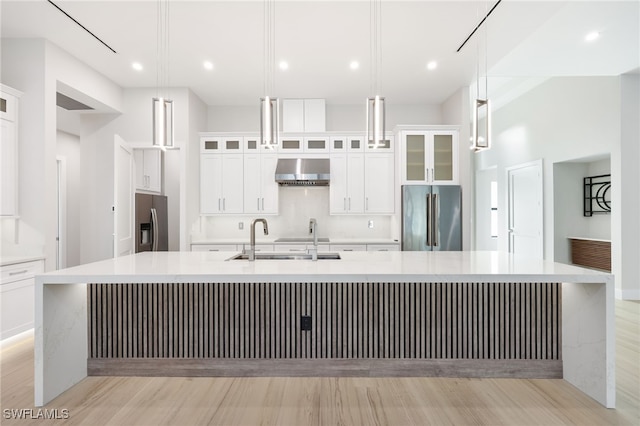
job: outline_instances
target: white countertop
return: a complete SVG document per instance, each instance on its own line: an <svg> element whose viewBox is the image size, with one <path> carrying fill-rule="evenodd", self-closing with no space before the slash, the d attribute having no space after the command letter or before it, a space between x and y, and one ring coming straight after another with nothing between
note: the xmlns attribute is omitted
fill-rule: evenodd
<svg viewBox="0 0 640 426"><path fill-rule="evenodd" d="M612 241L608 239L602 239L586 237L578 237L570 236L566 238L568 239L572 239L590 241L602 242L606 242L610 243Z"/></svg>
<svg viewBox="0 0 640 426"><path fill-rule="evenodd" d="M417 281L436 282L550 282L607 283L613 285L613 275L575 266L520 257L502 252L340 252L342 260L259 260L252 262L228 259L232 253L216 252L144 252L52 272L36 277L36 283L61 284L84 283L120 283L227 282L262 282L266 281L299 282L335 281L340 282L413 282Z"/></svg>

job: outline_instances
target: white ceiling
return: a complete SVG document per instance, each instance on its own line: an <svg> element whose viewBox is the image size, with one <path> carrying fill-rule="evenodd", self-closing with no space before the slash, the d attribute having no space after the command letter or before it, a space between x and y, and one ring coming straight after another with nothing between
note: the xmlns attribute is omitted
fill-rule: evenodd
<svg viewBox="0 0 640 426"><path fill-rule="evenodd" d="M553 76L616 75L637 70L640 65L640 4L639 0L611 1L531 1L503 0L480 29L460 52L455 52L496 1L404 1L388 0L382 2L382 47L381 92L390 104L440 104L460 87L475 82L479 59L484 76L484 59L488 58L490 90L504 83L523 78L543 78ZM358 104L371 94L369 22L370 1L278 1L275 10L276 35L275 40L276 61L287 60L291 66L287 71L277 70L273 95L285 98L323 97L331 104ZM263 1L205 1L171 0L169 12L170 22L169 78L171 87L190 87L207 105L254 105L263 94ZM1 37L42 37L48 39L125 88L157 86L157 1L93 1L52 0L60 7L117 52L113 53L46 0L1 1ZM601 37L593 43L584 42L584 35L593 30L601 32ZM348 68L351 60L359 60L362 66L355 72ZM139 73L131 68L133 60L142 63L145 69ZM429 72L425 65L432 60L438 61L437 69ZM214 63L214 69L208 72L203 66L205 59Z"/></svg>

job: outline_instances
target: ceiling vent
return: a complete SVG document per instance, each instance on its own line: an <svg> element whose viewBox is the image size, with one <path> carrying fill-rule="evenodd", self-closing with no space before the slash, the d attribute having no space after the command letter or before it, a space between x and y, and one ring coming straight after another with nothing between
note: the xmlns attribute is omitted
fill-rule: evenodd
<svg viewBox="0 0 640 426"><path fill-rule="evenodd" d="M95 109L84 104L61 93L57 92L56 95L56 102L57 106L70 111L95 110Z"/></svg>

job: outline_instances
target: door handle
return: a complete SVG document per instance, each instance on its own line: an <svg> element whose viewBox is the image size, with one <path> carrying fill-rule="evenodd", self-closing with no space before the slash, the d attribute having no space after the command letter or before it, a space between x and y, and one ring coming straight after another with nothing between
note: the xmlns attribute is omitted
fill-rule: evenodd
<svg viewBox="0 0 640 426"><path fill-rule="evenodd" d="M158 246L159 232L158 227L157 212L155 208L151 208L152 228L152 251L158 251Z"/></svg>
<svg viewBox="0 0 640 426"><path fill-rule="evenodd" d="M431 239L431 217L432 209L431 194L427 194L426 197L426 226L427 230L426 235L426 244L429 248L432 244Z"/></svg>
<svg viewBox="0 0 640 426"><path fill-rule="evenodd" d="M437 196L437 194L433 194L433 219L432 232L433 246L436 247L438 246L438 237L437 239L438 234L439 212Z"/></svg>

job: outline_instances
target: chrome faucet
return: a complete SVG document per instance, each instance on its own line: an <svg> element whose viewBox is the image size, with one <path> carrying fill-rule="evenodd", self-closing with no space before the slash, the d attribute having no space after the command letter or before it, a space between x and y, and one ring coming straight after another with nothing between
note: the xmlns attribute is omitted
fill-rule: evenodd
<svg viewBox="0 0 640 426"><path fill-rule="evenodd" d="M313 248L308 250L308 253L311 254L313 262L318 260L317 255L318 250L317 227L317 222L315 218L311 218L309 224L309 233L313 235Z"/></svg>
<svg viewBox="0 0 640 426"><path fill-rule="evenodd" d="M253 220L250 227L250 249L248 255L248 261L255 261L255 224L261 221L263 225L264 235L268 235L268 225L266 219L262 218L258 218Z"/></svg>

